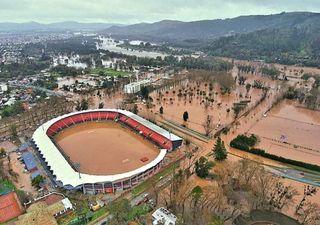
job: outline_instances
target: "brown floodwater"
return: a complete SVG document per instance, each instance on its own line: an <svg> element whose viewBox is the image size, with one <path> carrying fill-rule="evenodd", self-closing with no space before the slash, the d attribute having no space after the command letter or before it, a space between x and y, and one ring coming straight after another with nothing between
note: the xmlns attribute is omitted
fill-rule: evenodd
<svg viewBox="0 0 320 225"><path fill-rule="evenodd" d="M95 175L112 175L127 172L138 168L149 163L156 158L160 150L153 144L134 132L122 127L120 124L109 121L103 122L93 122L78 124L72 127L65 129L55 136L55 142L63 149L64 153L68 155L73 163L80 163L80 172ZM142 157L147 157L149 160L145 162L140 161Z"/></svg>
<svg viewBox="0 0 320 225"><path fill-rule="evenodd" d="M272 109L267 115L266 117L262 117L257 123L253 125L249 131L249 133L254 133L260 137L260 141L257 147L265 150L270 153L292 159L306 162L314 164L320 164L320 143L319 139L320 131L320 112L298 107L294 101L283 101ZM284 134L285 139L279 138ZM283 139L289 144L282 143Z"/></svg>
<svg viewBox="0 0 320 225"><path fill-rule="evenodd" d="M243 100L252 100L248 105L248 108L253 106L262 96L262 90L251 88L248 94L244 86L236 86L234 90L229 94L221 95L220 86L215 83L212 91L209 90L209 86L203 83L198 86L195 82L187 82L170 88L165 88L160 91L163 95L162 100L158 102L159 96L159 90L150 94L154 100L155 107L154 111L158 112L161 105L164 109L163 118L180 124L184 124L189 128L204 134L205 132L203 125L208 115L212 117L213 123L216 129L219 124L223 126L232 122L234 118L233 111L233 103ZM196 91L192 91L195 96L179 97L177 95L181 89L183 94L185 90L190 90L190 88L198 89L207 93L208 96L210 92L214 101L207 109L201 101L206 98L196 95ZM186 110L189 115L188 123L184 123L182 115ZM230 112L226 112L228 108Z"/></svg>

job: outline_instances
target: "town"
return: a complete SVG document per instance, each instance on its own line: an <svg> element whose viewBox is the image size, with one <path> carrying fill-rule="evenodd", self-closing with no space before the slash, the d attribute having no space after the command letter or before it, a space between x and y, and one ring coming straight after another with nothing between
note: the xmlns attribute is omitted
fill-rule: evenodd
<svg viewBox="0 0 320 225"><path fill-rule="evenodd" d="M313 54L301 56L282 46L281 55L274 50L267 54L259 48L247 58L247 49L235 53L223 44L240 35L244 45L233 47L241 49L247 44L245 38L255 40L255 35L260 35L260 27L247 33L220 30L221 35L203 40L191 32L188 40L179 36L180 23L175 24L178 33L173 32L165 20L159 28L157 23L115 26L105 24L75 23L48 24L32 23L21 27L18 23L10 28L0 23L0 224L69 225L87 224L176 225L265 225L270 224L293 225L297 224L316 225L320 224L320 112L320 61ZM272 16L284 18L299 27L301 17L320 21L319 13L282 13L268 16L267 21L277 20ZM164 27L168 30L167 36L159 32L156 39L153 32ZM181 22L186 30L193 22ZM258 24L254 15L247 18ZM229 23L227 18L220 23Z"/></svg>

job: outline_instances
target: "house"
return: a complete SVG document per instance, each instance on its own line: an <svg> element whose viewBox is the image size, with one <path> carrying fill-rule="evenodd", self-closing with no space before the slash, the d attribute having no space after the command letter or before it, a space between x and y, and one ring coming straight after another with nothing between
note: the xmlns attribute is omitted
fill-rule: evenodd
<svg viewBox="0 0 320 225"><path fill-rule="evenodd" d="M0 93L4 93L4 92L8 91L8 86L5 84L1 83L0 86Z"/></svg>
<svg viewBox="0 0 320 225"><path fill-rule="evenodd" d="M71 203L68 198L63 198L62 200L50 202L52 204L48 204L49 202L45 200L41 200L33 204L27 209L27 213L23 215L19 216L18 221L15 222L15 225L23 225L27 224L38 225L56 225L58 224L56 220L56 218L64 215L74 209Z"/></svg>
<svg viewBox="0 0 320 225"><path fill-rule="evenodd" d="M153 225L157 225L161 223L165 225L175 225L176 223L177 217L169 211L163 207L162 207L158 209L152 214Z"/></svg>
<svg viewBox="0 0 320 225"><path fill-rule="evenodd" d="M23 160L26 166L26 169L30 172L34 172L38 170L37 168L37 164L33 155L31 152L24 152L22 155Z"/></svg>
<svg viewBox="0 0 320 225"><path fill-rule="evenodd" d="M22 143L24 144L21 144L19 148L19 152L24 153L22 152L27 152L28 151L28 147L29 147L27 143Z"/></svg>

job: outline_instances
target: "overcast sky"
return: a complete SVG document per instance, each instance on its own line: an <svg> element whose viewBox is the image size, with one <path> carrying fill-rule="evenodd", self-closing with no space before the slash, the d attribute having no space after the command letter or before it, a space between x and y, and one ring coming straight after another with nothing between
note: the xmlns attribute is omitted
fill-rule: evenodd
<svg viewBox="0 0 320 225"><path fill-rule="evenodd" d="M153 22L165 19L188 21L207 19L228 18L235 17L241 15L266 14L295 11L305 11L320 12L320 0L222 0L112 0L17 0L0 0L0 22L24 22L33 21L47 23L65 21L94 22L101 22L120 23L127 24L141 22Z"/></svg>

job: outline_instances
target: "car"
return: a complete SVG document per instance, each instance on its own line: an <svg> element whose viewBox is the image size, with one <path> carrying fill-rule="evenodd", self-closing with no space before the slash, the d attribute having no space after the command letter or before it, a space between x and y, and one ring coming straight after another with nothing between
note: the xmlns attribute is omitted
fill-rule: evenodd
<svg viewBox="0 0 320 225"><path fill-rule="evenodd" d="M108 223L105 221L100 224L101 225L106 225Z"/></svg>

